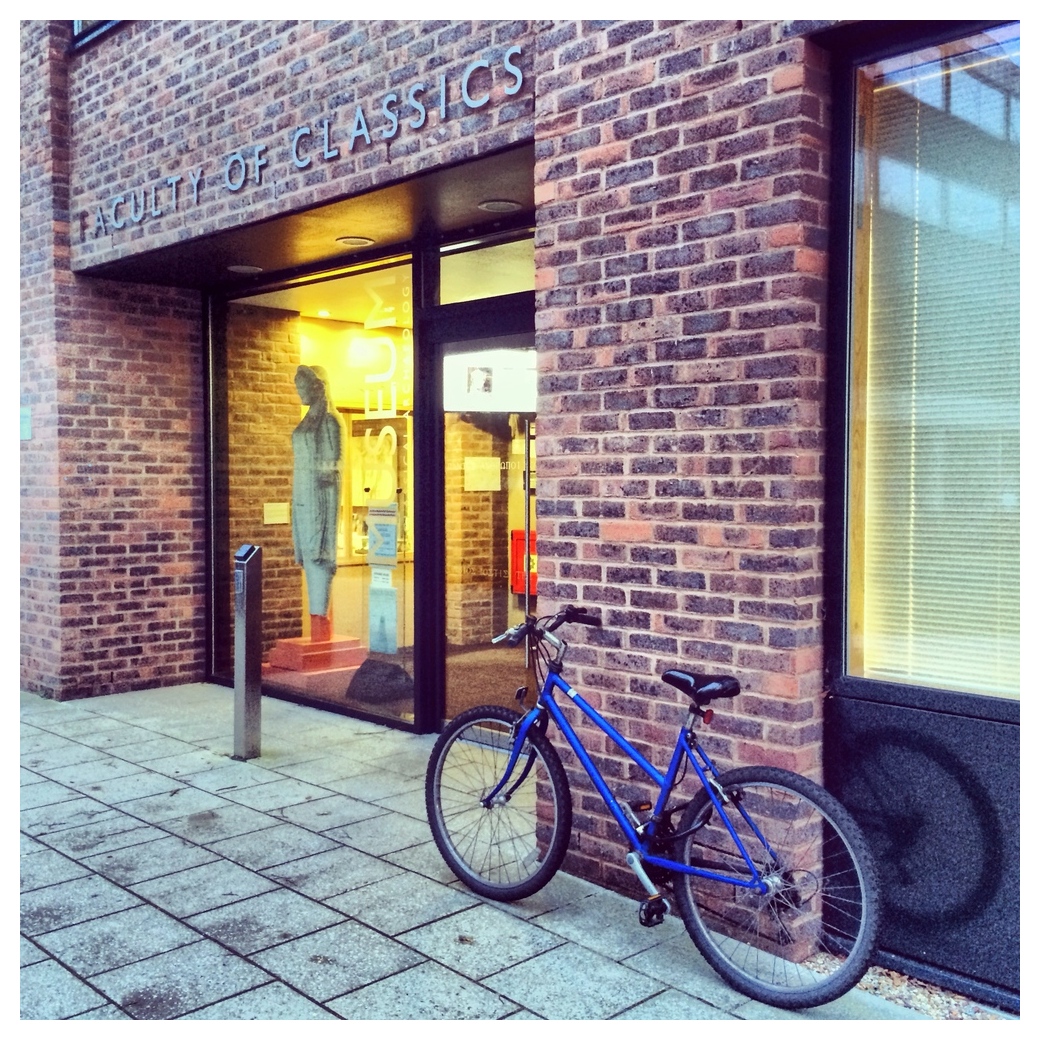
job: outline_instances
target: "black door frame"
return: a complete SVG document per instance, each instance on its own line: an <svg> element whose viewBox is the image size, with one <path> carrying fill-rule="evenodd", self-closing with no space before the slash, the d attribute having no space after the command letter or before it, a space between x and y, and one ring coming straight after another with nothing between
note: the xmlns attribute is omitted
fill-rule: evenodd
<svg viewBox="0 0 1040 1040"><path fill-rule="evenodd" d="M413 363L414 497L416 514L414 566L415 684L413 724L320 702L314 706L421 733L434 732L442 726L445 698L445 644L443 370L443 345L451 340L534 332L534 291L447 305L439 305L439 266L444 238L430 234L410 243L413 292ZM230 577L217 563L216 555L227 543L225 462L227 447L226 410L215 405L227 388L223 320L227 299L240 297L241 291L206 294L204 301L207 346L205 368L207 480L207 679L227 685L231 682L216 670L217 628L216 600L225 601L229 595ZM303 272L282 272L264 286L250 285L248 296L290 283ZM530 235L530 228L488 237L488 243ZM327 271L329 277L350 272L337 265ZM399 248L386 256L388 261L408 253ZM306 278L319 277L326 272L307 270Z"/></svg>
<svg viewBox="0 0 1040 1040"><path fill-rule="evenodd" d="M445 711L445 633L446 621L443 367L444 345L454 341L534 332L535 294L531 291L454 304L437 305L437 275L429 270L439 265L439 252L433 243L415 254L413 270L415 281L415 387L424 387L424 393L415 395L416 492L416 516L426 517L415 529L415 604L416 616L415 679L416 685L415 730L422 733L439 731Z"/></svg>

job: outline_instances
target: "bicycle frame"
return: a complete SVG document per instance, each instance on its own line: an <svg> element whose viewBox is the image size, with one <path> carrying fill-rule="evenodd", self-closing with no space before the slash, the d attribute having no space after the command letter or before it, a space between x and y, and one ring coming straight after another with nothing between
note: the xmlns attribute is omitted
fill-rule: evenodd
<svg viewBox="0 0 1040 1040"><path fill-rule="evenodd" d="M662 774L577 692L556 671L549 669L536 704L520 721L509 760L501 780L485 799L485 804L490 804L509 782L528 731L547 715L552 718L577 756L612 815L642 862L669 870L711 879L762 893L768 892L768 888L729 819L715 787L708 777L710 771L712 780L719 775L717 769L698 743L690 744L685 727L680 730L667 772ZM652 854L648 849L654 837L653 819L648 823L645 836L640 835L636 830L554 698L557 690L567 696L578 709L611 739L660 788L657 801L653 808L653 817L664 810L673 790L680 766L685 758L691 764L751 874L750 880L690 865ZM768 843L742 805L736 804L737 810L764 846L769 849Z"/></svg>

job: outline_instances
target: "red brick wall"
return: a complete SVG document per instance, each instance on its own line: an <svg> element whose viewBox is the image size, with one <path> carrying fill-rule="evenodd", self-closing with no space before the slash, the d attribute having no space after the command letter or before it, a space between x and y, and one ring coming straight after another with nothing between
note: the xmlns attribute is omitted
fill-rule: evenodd
<svg viewBox="0 0 1040 1040"><path fill-rule="evenodd" d="M568 600L602 610L603 633L575 638L572 682L661 767L684 710L684 699L655 679L667 667L735 673L747 692L718 714L704 744L724 764L770 763L818 774L822 732L821 588L823 321L827 179L827 83L820 54L782 23L566 23L540 36L536 62L537 338L540 365L538 526L541 611ZM618 847L618 831L571 763L571 778L583 793L570 869L619 885L631 882ZM606 774L635 779L631 766L605 751L600 733L585 729L591 747L603 750Z"/></svg>
<svg viewBox="0 0 1040 1040"><path fill-rule="evenodd" d="M21 405L31 410L32 439L20 442L21 661L23 681L35 689L53 690L58 684L61 650L59 599L59 561L60 513L57 440L57 356L55 297L63 274L59 265L68 252L68 216L65 186L68 176L66 92L64 50L68 36L59 23L23 22L21 61L21 301L20 311Z"/></svg>
<svg viewBox="0 0 1040 1040"><path fill-rule="evenodd" d="M32 408L32 438L21 442L23 505L21 528L22 574L22 687L65 698L200 679L204 673L204 480L200 302L197 294L144 286L114 285L73 276L69 270L68 231L69 158L64 56L68 23L23 23L22 232L22 403Z"/></svg>
<svg viewBox="0 0 1040 1040"><path fill-rule="evenodd" d="M509 441L453 415L446 415L444 441L445 465L445 519L446 641L450 647L484 645L507 627L507 598L503 593L503 574L508 574L508 505L504 471L502 492L464 490L464 466L466 457L496 457L503 463L508 459Z"/></svg>

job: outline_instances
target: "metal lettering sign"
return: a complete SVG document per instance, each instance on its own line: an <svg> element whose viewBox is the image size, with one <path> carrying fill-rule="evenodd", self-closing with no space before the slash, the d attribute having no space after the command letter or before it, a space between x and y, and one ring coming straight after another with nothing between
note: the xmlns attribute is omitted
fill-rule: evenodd
<svg viewBox="0 0 1040 1040"><path fill-rule="evenodd" d="M388 145L400 132L420 130L427 122L427 113L435 107L441 123L447 122L452 93L471 111L489 105L495 65L500 64L508 78L502 90L507 97L519 93L525 79L516 61L523 53L520 45L511 45L494 61L480 56L467 64L456 80L449 80L448 73L440 73L434 82L418 81L403 89L385 94L377 108L357 102L348 126L338 128L330 118L294 128L288 136L289 173L310 168L313 163L336 162L344 153L371 146L374 141ZM174 174L99 201L95 207L93 233L95 238L156 218L205 201L207 167L200 165L181 174ZM249 184L262 185L265 168L271 165L267 144L253 144L226 155L215 185L233 194Z"/></svg>

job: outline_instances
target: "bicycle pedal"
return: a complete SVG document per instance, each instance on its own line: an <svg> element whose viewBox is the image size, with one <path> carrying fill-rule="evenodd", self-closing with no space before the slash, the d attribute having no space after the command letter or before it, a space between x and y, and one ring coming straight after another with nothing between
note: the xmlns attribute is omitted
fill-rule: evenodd
<svg viewBox="0 0 1040 1040"><path fill-rule="evenodd" d="M646 927L652 927L661 924L668 911L669 907L666 899L659 895L655 895L641 902L639 908L639 923Z"/></svg>

